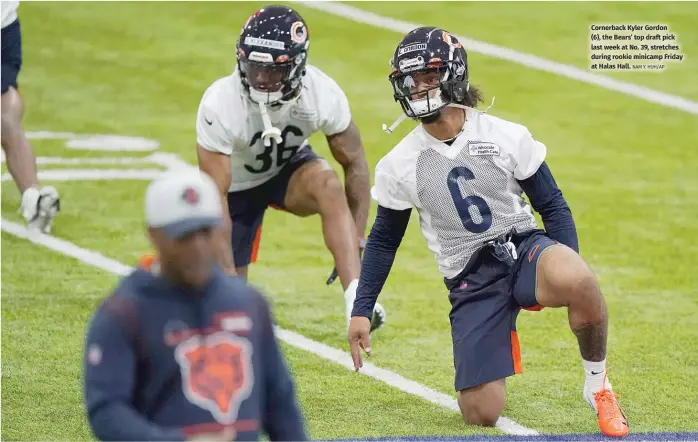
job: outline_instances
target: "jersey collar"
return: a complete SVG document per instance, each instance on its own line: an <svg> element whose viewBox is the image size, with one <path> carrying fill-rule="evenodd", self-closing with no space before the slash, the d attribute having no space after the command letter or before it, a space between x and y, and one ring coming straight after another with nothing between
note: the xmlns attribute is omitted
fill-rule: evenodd
<svg viewBox="0 0 698 442"><path fill-rule="evenodd" d="M447 158L454 159L468 143L470 136L474 133L477 126L477 114L478 113L466 108L466 118L461 132L450 146L427 133L421 125L420 126L419 135L424 145L436 151Z"/></svg>

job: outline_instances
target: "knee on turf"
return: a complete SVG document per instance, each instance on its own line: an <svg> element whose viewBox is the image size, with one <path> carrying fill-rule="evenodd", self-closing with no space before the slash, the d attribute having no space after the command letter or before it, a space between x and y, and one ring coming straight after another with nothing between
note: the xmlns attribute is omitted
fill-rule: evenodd
<svg viewBox="0 0 698 442"><path fill-rule="evenodd" d="M499 386L492 385L484 389L477 391L462 391L459 400L459 404L465 424L491 427L495 425L505 406L505 395L504 391L499 391Z"/></svg>
<svg viewBox="0 0 698 442"><path fill-rule="evenodd" d="M503 404L501 407L497 405L473 403L466 406L462 411L463 418L465 423L471 425L477 425L479 426L494 427L503 409Z"/></svg>

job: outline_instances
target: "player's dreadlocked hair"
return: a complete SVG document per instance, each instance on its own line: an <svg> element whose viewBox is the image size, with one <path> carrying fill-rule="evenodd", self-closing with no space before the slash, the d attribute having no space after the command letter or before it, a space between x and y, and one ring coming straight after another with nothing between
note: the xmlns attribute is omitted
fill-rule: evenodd
<svg viewBox="0 0 698 442"><path fill-rule="evenodd" d="M483 94L478 87L471 83L467 93L465 97L458 103L472 108L476 108L478 104L484 102L483 98Z"/></svg>

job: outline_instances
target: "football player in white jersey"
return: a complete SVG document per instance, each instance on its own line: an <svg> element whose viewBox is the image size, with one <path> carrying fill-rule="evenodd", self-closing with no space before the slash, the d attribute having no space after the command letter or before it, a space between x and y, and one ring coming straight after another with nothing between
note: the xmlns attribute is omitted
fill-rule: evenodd
<svg viewBox="0 0 698 442"><path fill-rule="evenodd" d="M1 50L2 66L1 78L2 82L1 109L1 143L10 172L22 196L21 210L31 232L50 232L53 217L58 213L60 207L59 196L55 188L51 186L39 187L35 158L30 145L23 131L22 124L24 105L18 90L17 78L21 68L22 60L21 32L20 23L17 12L19 1L2 1L0 6L2 31L1 40L2 46Z"/></svg>
<svg viewBox="0 0 698 442"><path fill-rule="evenodd" d="M505 378L522 371L515 321L520 309L539 310L544 307L567 307L570 326L577 339L586 376L582 396L597 413L599 427L605 435L624 436L629 428L606 375L607 311L596 277L578 253L578 241L572 214L545 161L546 146L533 138L526 127L472 109L482 100L479 91L470 84L466 52L456 37L441 29L428 27L415 29L405 36L393 54L390 78L395 97L405 112L397 123L406 117L422 122L377 163L372 196L380 206L363 257L361 275L348 336L356 370L362 366L361 348L370 355L369 324L372 309L387 277L414 207L418 211L422 233L442 272L452 307L450 314L455 368L455 388L459 393L459 405L466 423L489 426L495 425L505 404ZM538 229L531 207L541 214L545 230ZM530 198L531 206L523 199L523 192Z"/></svg>
<svg viewBox="0 0 698 442"><path fill-rule="evenodd" d="M275 207L299 216L320 215L325 242L335 261L335 268L344 289L347 327L358 283L360 267L360 256L370 203L370 178L360 135L352 119L347 97L337 83L319 69L307 63L310 35L307 25L297 12L285 6L268 6L254 13L243 26L237 45L237 67L231 75L218 79L205 91L199 107L196 125L199 167L215 179L221 192L226 210L230 213L219 240L220 263L231 273L246 276L248 265L256 259L263 217L267 207ZM346 190L329 164L311 149L307 138L318 130L326 136L332 154L344 169ZM378 304L371 329L382 325L386 313Z"/></svg>

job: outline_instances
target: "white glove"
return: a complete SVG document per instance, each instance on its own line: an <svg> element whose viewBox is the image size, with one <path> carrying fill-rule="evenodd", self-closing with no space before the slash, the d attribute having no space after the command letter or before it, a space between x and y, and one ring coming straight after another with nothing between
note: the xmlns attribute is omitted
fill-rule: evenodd
<svg viewBox="0 0 698 442"><path fill-rule="evenodd" d="M39 190L33 187L26 189L22 196L22 202L20 210L28 225L29 231L33 233L50 233L52 220L56 216L60 209L60 199L57 190L52 186L46 186Z"/></svg>

